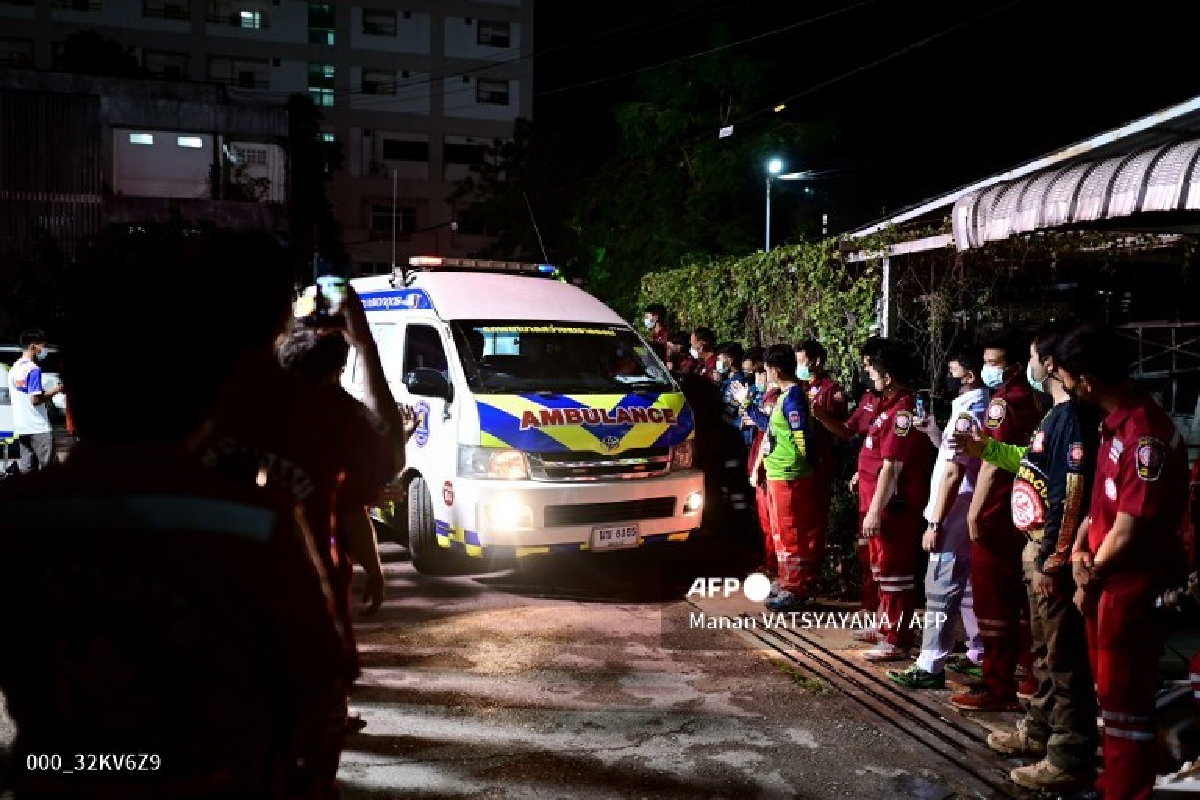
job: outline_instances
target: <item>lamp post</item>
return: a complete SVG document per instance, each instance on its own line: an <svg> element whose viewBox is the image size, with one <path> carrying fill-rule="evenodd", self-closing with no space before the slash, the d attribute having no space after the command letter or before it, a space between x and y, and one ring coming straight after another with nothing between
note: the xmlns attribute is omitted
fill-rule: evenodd
<svg viewBox="0 0 1200 800"><path fill-rule="evenodd" d="M773 177L781 172L783 164L780 158L773 158L767 163L766 190L765 229L765 252L769 253L771 248L770 244L771 222L771 186Z"/></svg>

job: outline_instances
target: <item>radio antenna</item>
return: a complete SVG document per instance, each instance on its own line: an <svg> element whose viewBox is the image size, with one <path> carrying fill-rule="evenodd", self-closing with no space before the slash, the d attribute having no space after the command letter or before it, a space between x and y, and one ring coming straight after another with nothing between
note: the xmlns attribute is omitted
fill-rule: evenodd
<svg viewBox="0 0 1200 800"><path fill-rule="evenodd" d="M538 227L536 221L527 193L523 192L523 197L524 197L539 244L543 257L543 263L549 263L549 259Z"/></svg>

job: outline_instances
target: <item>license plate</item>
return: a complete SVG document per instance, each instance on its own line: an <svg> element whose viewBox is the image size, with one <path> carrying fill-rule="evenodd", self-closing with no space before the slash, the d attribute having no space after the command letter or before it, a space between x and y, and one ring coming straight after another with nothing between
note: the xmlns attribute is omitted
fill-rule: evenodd
<svg viewBox="0 0 1200 800"><path fill-rule="evenodd" d="M637 547L639 543L639 533L636 525L594 528L592 533L591 550L610 550Z"/></svg>

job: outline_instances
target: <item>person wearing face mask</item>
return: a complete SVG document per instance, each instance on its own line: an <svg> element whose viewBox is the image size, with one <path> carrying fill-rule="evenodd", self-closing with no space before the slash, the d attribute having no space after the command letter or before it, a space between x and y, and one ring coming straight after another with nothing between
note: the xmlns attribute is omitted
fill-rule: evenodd
<svg viewBox="0 0 1200 800"><path fill-rule="evenodd" d="M1155 600L1163 591L1187 581L1186 551L1179 535L1188 492L1188 464L1186 443L1168 414L1130 379L1123 345L1113 330L1083 325L1064 336L1054 352L1055 373L1067 394L1080 402L1100 407L1103 414L1090 509L1078 531L1071 558L1076 589L1075 604L1085 618L1089 653L1103 723L1103 773L1095 786L1105 798L1149 800L1154 794L1158 751L1155 718L1158 664L1164 645L1163 619L1155 613Z"/></svg>
<svg viewBox="0 0 1200 800"><path fill-rule="evenodd" d="M690 335L683 332L677 332L670 335L667 342L667 363L673 374L677 379L686 374L692 374L696 362L688 354Z"/></svg>
<svg viewBox="0 0 1200 800"><path fill-rule="evenodd" d="M960 709L981 711L1022 710L1017 693L1031 697L1037 690L1031 671L1032 662L1027 621L1028 611L1022 571L1022 553L1027 537L1013 525L1010 509L1014 475L986 461L980 468L968 518L969 533L972 542L971 575L974 603L984 643L983 685L952 697L950 702ZM1026 344L1017 345L1012 337L1003 334L985 342L981 378L992 390L984 427L990 437L1004 443L1022 445L1030 440L1040 415L1021 355L1028 350ZM1018 665L1025 667L1025 677L1019 688L1015 677Z"/></svg>
<svg viewBox="0 0 1200 800"><path fill-rule="evenodd" d="M742 383L734 390L735 396L758 425L765 428L766 436L762 450L770 508L771 527L780 576L765 604L770 611L785 612L801 610L813 600L824 551L824 536L828 513L828 498L820 493L816 478L809 406L796 372L794 353L789 345L775 345L768 350L765 359L768 381L779 384L779 399L767 419L749 405L749 389Z"/></svg>
<svg viewBox="0 0 1200 800"><path fill-rule="evenodd" d="M978 455L970 456L956 444L955 435L983 429L990 393L980 379L982 356L976 348L963 348L949 358L946 373L959 388L953 399L950 417L943 431L938 429L931 413L915 424L940 451L930 481L929 502L923 513L928 523L922 540L922 548L930 554L925 577L926 613L946 614L943 624L924 627L921 653L915 663L906 670L889 672L889 677L898 684L913 689L944 689L946 668L964 674L975 674L983 655L979 624L975 616L970 580L971 566L971 547L967 519L980 462ZM960 617L968 638L968 653L957 660L951 659Z"/></svg>
<svg viewBox="0 0 1200 800"><path fill-rule="evenodd" d="M929 481L936 453L927 435L913 432L914 394L912 388L918 369L912 345L891 340L873 356L870 369L879 399L876 412L859 453L857 482L863 534L869 539L873 568L881 596L877 645L863 654L868 661L894 661L907 659L915 634L911 621L915 605L915 576L918 547L924 523L922 512L928 499Z"/></svg>
<svg viewBox="0 0 1200 800"><path fill-rule="evenodd" d="M821 410L826 418L845 421L848 415L846 400L841 387L826 370L827 351L821 343L808 339L796 346L797 376L804 383L810 407ZM828 497L832 494L834 481L838 472L838 456L836 439L824 424L814 426L814 445L817 450L817 476L823 493Z"/></svg>
<svg viewBox="0 0 1200 800"><path fill-rule="evenodd" d="M750 399L751 405L756 407L760 406L767 392L767 383L764 363L765 349L761 347L753 347L746 351L743 357L742 368L742 373L750 390ZM743 415L740 423L745 443L748 449L753 445L757 429L755 425Z"/></svg>
<svg viewBox="0 0 1200 800"><path fill-rule="evenodd" d="M711 329L706 327L698 327L692 333L690 339L690 356L695 361L693 371L697 376L708 379L715 384L720 384L720 376L716 371L717 355L715 351L716 341L715 335Z"/></svg>
<svg viewBox="0 0 1200 800"><path fill-rule="evenodd" d="M644 309L643 324L652 342L668 344L671 338L671 333L667 325L668 313L666 308L662 304L654 303L649 305Z"/></svg>
<svg viewBox="0 0 1200 800"><path fill-rule="evenodd" d="M770 500L767 491L767 480L763 460L763 444L765 440L765 430L758 427L754 418L768 420L780 394L779 387L769 385L764 361L766 350L761 347L756 347L747 352L744 366L746 375L754 375L754 384L747 384L750 392L746 402L756 413L752 416L744 411L742 418L743 432L749 434L748 456L747 460L749 483L753 490L763 550L763 559L759 566L751 571L768 575L774 582L778 576L778 566L771 523Z"/></svg>
<svg viewBox="0 0 1200 800"><path fill-rule="evenodd" d="M814 416L836 439L845 441L862 440L866 435L875 417L875 412L879 399L874 389L872 380L867 375L866 380L867 386L854 410L846 420L840 420L818 407L814 409ZM860 511L858 547L860 570L860 607L863 612L874 613L879 610L879 594L871 564L871 558L868 540L861 532L861 515ZM868 373L872 360L880 351L887 340L880 337L868 338L860 350L861 365L864 375ZM856 631L852 635L856 640L870 644L877 643L877 632L870 628ZM857 471L850 481L851 491L857 491Z"/></svg>
<svg viewBox="0 0 1200 800"><path fill-rule="evenodd" d="M1073 603L1075 588L1070 568L1070 555L1079 526L1088 513L1102 415L1099 409L1073 401L1055 374L1057 343L1070 328L1064 324L1050 324L1038 332L1031 344L1027 375L1032 388L1050 395L1054 403L1025 447L1001 443L987 436L958 435L961 448L1016 474L1012 496L1013 524L1027 536L1023 559L1034 653L1033 674L1039 688L1017 730L992 732L987 741L993 749L1009 757L1043 757L1038 763L1013 770L1010 778L1022 787L1039 790L1066 790L1089 786L1094 772L1094 755L1098 740L1094 683L1088 661L1084 619Z"/></svg>
<svg viewBox="0 0 1200 800"><path fill-rule="evenodd" d="M747 480L747 449L742 433L742 416L741 405L734 395L734 388L749 384L741 369L744 352L742 346L735 342L726 342L717 349L716 373L721 379L720 388L722 403L722 435L724 476L723 483L724 495L727 500L726 530L745 531L750 527L749 520L744 518L749 508L749 488Z"/></svg>
<svg viewBox="0 0 1200 800"><path fill-rule="evenodd" d="M62 383L49 387L43 386L43 375L40 365L47 353L46 337L43 331L34 329L23 332L19 338L23 356L14 363L7 376L9 394L12 407L14 434L17 438L19 450L18 467L21 473L31 473L55 463L56 459L53 429L49 417L49 404L54 397L63 391Z"/></svg>

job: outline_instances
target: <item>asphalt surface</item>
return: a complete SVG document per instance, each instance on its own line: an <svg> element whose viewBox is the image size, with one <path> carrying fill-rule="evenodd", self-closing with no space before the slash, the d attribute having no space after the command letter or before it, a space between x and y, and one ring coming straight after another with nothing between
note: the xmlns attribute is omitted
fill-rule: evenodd
<svg viewBox="0 0 1200 800"><path fill-rule="evenodd" d="M675 544L657 550L534 560L487 575L433 578L415 572L399 547L384 545L390 597L380 612L356 625L365 673L350 702L368 726L348 740L340 774L344 798L690 798L947 798L973 796L938 775L931 755L909 739L884 735L855 701L752 650L730 631L691 629L685 597L692 575L722 577L740 572L738 558L716 550ZM11 724L0 713L0 746L11 740Z"/></svg>

